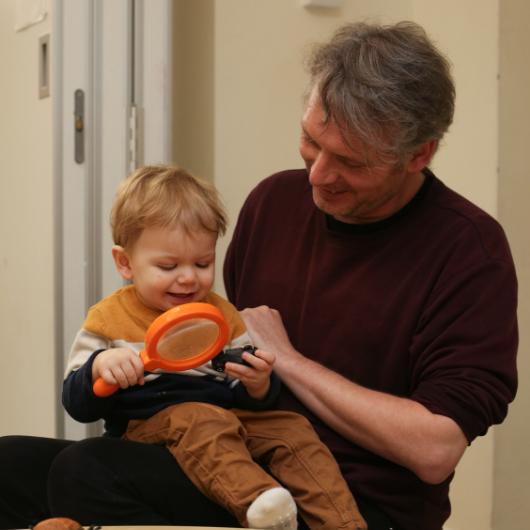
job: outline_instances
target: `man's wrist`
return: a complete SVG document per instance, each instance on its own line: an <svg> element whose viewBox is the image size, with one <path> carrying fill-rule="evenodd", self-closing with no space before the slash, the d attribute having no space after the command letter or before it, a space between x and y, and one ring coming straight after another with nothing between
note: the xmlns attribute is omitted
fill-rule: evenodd
<svg viewBox="0 0 530 530"><path fill-rule="evenodd" d="M298 372L303 371L303 366L313 362L297 350L292 349L288 354L278 355L274 367L275 372L282 378L292 372Z"/></svg>

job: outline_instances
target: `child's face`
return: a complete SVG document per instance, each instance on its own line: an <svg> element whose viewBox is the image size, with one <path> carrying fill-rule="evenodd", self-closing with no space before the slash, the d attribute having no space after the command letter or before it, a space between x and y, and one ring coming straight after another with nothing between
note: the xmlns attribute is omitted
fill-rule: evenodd
<svg viewBox="0 0 530 530"><path fill-rule="evenodd" d="M121 258L115 255L119 271L125 279L133 280L142 303L151 308L164 311L184 303L201 301L211 289L214 281L216 234L205 231L198 231L191 236L181 229L153 227L144 229L139 238L133 246L130 252L123 251L123 258L128 264L121 268L117 261Z"/></svg>

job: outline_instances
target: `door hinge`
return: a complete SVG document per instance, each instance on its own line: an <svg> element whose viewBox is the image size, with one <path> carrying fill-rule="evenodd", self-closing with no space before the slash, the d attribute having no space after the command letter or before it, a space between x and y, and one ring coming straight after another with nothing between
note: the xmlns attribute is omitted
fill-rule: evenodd
<svg viewBox="0 0 530 530"><path fill-rule="evenodd" d="M84 146L85 138L85 98L84 91L78 88L74 93L74 159L76 163L81 164L85 161L85 144Z"/></svg>
<svg viewBox="0 0 530 530"><path fill-rule="evenodd" d="M138 114L136 105L131 105L129 115L129 172L133 172L138 166Z"/></svg>

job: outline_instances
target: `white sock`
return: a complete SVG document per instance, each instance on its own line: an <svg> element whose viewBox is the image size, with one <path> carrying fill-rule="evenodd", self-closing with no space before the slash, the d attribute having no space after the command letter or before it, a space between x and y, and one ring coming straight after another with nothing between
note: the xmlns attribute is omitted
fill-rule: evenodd
<svg viewBox="0 0 530 530"><path fill-rule="evenodd" d="M253 502L247 510L247 519L249 528L276 530L297 530L297 512L296 505L289 491L281 487L277 487L266 491L260 494Z"/></svg>

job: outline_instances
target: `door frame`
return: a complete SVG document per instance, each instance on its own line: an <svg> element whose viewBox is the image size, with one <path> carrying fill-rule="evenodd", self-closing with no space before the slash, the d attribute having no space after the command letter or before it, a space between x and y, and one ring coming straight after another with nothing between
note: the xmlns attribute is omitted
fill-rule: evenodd
<svg viewBox="0 0 530 530"><path fill-rule="evenodd" d="M53 102L55 237L55 295L56 433L59 438L79 439L101 433L101 424L81 424L71 419L61 406L62 381L71 343L85 318L88 307L120 286L121 280L115 271L110 252L112 244L108 220L111 204L118 183L135 167L143 163L171 161L171 63L171 0L147 0L131 0L55 0L53 15ZM74 116L74 93L77 89L84 91L84 161L76 162L74 154L75 127Z"/></svg>

